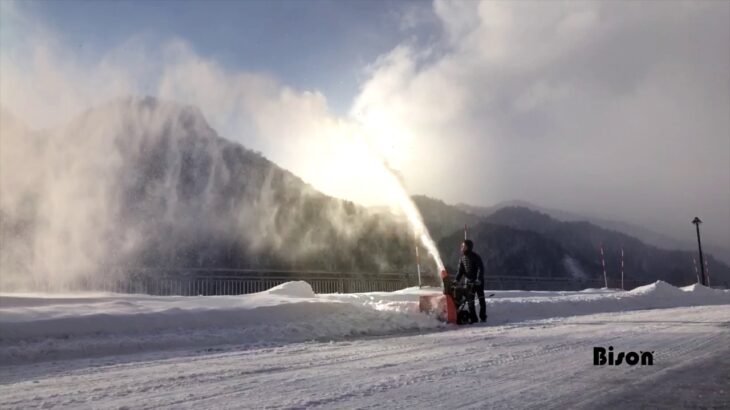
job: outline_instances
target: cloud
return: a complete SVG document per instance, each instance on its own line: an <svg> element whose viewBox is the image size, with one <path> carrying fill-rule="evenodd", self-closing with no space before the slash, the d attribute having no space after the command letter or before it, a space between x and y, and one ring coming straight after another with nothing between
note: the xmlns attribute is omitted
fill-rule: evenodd
<svg viewBox="0 0 730 410"><path fill-rule="evenodd" d="M153 96L199 107L213 127L224 137L241 143L248 148L264 153L268 158L298 175L327 194L366 204L386 204L391 200L389 192L373 181L373 175L382 172L381 161L368 137L363 133L361 125L351 119L336 116L330 110L326 97L318 90L298 90L265 73L241 71L223 66L213 59L202 57L184 39L160 39L145 35L135 36L93 58L84 55L63 41L63 37L22 12L16 3L3 2L2 19L10 28L6 30L16 41L4 41L0 64L0 96L3 107L34 129L52 128L62 125L86 110L122 96Z"/></svg>
<svg viewBox="0 0 730 410"><path fill-rule="evenodd" d="M490 204L504 200L523 199L548 206L636 222L679 238L692 234L688 222L696 212L711 221L705 229L710 240L730 248L730 44L730 5L722 2L679 3L507 2L453 2L436 0L432 10L442 24L442 35L425 45L408 40L381 57L368 69L371 74L352 106L352 116L394 131L396 143L406 147L399 161L404 178L414 190L451 201Z"/></svg>

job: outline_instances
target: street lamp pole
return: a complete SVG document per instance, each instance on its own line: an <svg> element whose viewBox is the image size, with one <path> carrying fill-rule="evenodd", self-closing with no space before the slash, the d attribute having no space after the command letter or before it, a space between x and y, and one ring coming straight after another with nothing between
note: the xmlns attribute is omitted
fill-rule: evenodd
<svg viewBox="0 0 730 410"><path fill-rule="evenodd" d="M696 226L696 230L698 243L700 263L701 274L700 279L701 279L701 283L704 287L706 285L705 272L705 268L703 255L700 236L699 225L703 222L696 216L692 222Z"/></svg>

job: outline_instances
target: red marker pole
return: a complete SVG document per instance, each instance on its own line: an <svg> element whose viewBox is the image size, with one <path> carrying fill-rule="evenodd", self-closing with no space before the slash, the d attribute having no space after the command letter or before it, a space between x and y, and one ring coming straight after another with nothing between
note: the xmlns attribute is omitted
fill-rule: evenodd
<svg viewBox="0 0 730 410"><path fill-rule="evenodd" d="M621 249L621 286L622 290L625 290L624 283L624 251L622 246Z"/></svg>
<svg viewBox="0 0 730 410"><path fill-rule="evenodd" d="M420 289L422 287L421 272L420 261L419 252L419 248L417 244L416 246L416 259L417 265L418 285Z"/></svg>
<svg viewBox="0 0 730 410"><path fill-rule="evenodd" d="M608 288L607 277L605 264L605 260L603 246L601 243L600 247L601 259L604 277L605 288Z"/></svg>

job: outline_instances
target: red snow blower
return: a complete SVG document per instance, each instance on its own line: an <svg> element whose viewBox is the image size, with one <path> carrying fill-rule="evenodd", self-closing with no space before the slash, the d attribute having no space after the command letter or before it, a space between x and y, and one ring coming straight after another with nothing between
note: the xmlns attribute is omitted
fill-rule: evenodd
<svg viewBox="0 0 730 410"><path fill-rule="evenodd" d="M455 281L451 278L446 270L443 270L440 275L443 283L443 294L427 295L420 296L419 301L419 308L421 312L434 315L440 320L448 323L457 324L465 324L469 323L468 300L468 294L469 290L463 287L456 286Z"/></svg>
<svg viewBox="0 0 730 410"><path fill-rule="evenodd" d="M443 294L423 295L419 297L419 309L423 313L434 315L440 320L444 322L461 325L470 323L470 314L468 308L468 302L474 291L470 286L460 286L455 280L451 278L446 270L442 270L441 275L443 286ZM494 293L485 296L490 297L494 296Z"/></svg>

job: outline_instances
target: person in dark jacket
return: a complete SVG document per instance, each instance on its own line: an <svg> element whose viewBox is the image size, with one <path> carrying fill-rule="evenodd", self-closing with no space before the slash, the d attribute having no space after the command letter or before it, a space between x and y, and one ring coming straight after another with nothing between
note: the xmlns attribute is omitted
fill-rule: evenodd
<svg viewBox="0 0 730 410"><path fill-rule="evenodd" d="M471 290L468 294L468 305L472 324L477 321L474 298L475 294L478 298L480 307L479 318L483 323L487 320L486 305L484 290L484 275L485 271L482 259L477 253L473 251L473 242L465 239L461 246L462 255L460 259L456 282L460 283L463 277L466 279L466 287Z"/></svg>

